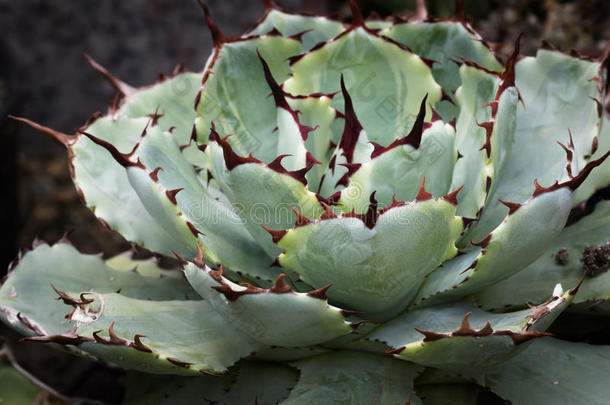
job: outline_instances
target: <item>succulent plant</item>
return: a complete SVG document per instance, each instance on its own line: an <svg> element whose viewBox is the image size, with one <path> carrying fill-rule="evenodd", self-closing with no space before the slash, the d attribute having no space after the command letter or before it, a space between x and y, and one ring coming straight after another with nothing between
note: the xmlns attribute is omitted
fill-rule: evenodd
<svg viewBox="0 0 610 405"><path fill-rule="evenodd" d="M18 258L0 290L0 318L32 341L57 344L74 353L100 359L131 370L125 403L400 404L476 403L483 388L515 404L603 404L610 395L610 386L599 376L610 371L610 346L568 341L550 331L569 314L575 331L608 322L610 203L598 197L610 183L610 129L602 107L605 82L604 62L542 49L534 57L519 57L519 45L503 63L458 12L450 20L429 19L422 1L411 19L365 20L353 1L351 25L323 17L289 13L268 0L266 13L246 35L236 38L224 37L203 5L215 48L201 73L178 72L171 78L143 89L129 86L89 59L122 95L105 116L97 112L73 137L22 119L64 145L69 152L72 177L83 201L108 228L160 256L172 253L178 258L170 269L153 259L137 260L130 252L105 260L99 256L81 254L64 239L52 246L43 243Z"/></svg>

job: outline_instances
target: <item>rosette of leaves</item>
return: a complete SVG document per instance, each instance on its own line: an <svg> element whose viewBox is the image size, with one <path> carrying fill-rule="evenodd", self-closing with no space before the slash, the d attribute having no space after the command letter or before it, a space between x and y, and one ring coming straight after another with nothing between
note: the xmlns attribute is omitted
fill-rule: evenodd
<svg viewBox="0 0 610 405"><path fill-rule="evenodd" d="M18 258L0 290L0 317L30 340L52 344L135 371L128 379L127 403L244 403L319 404L476 403L483 389L515 404L546 403L605 404L610 388L599 376L610 370L610 346L565 341L548 330L562 313L573 314L574 328L596 328L594 322L577 314L594 307L596 318L607 323L610 282L605 246L610 234L610 204L598 198L610 182L608 163L610 134L602 106L605 75L603 62L543 49L532 57L519 57L517 41L513 55L503 63L465 21L461 11L451 20L429 19L422 1L413 19L365 20L353 1L350 25L328 18L287 12L268 1L266 13L246 35L236 38L224 37L204 7L215 48L201 73L182 72L147 88L133 88L90 61L123 95L105 115L97 113L73 136L28 122L67 147L74 182L85 204L111 229L158 255L176 254L176 269L164 269L154 260L137 260L128 253L108 259L81 254L66 242L38 246ZM594 263L595 271L583 271L582 254L584 263Z"/></svg>

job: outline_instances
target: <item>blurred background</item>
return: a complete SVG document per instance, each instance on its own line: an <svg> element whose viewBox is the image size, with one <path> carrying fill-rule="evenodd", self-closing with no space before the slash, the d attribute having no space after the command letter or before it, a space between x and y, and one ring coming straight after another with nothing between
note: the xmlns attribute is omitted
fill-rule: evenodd
<svg viewBox="0 0 610 405"><path fill-rule="evenodd" d="M145 85L155 81L160 73L170 73L176 63L183 63L188 70L200 71L213 45L196 0L113 0L97 1L75 0L0 0L0 24L3 34L0 38L0 136L2 191L1 227L7 238L0 246L0 277L20 249L28 248L36 236L45 241L54 242L67 230L74 230L70 238L81 251L91 253L104 252L108 257L130 247L119 235L107 232L92 214L80 202L71 182L65 150L31 129L7 119L7 114L23 116L63 132L72 133L96 110L105 111L115 95L113 90L86 62L82 54L87 52L122 80L134 86ZM575 48L585 55L598 56L610 36L610 0L464 0L466 13L473 26L491 43L509 45L499 49L500 54L509 53L518 34L523 33L522 54L534 54L542 37L564 52ZM0 325L0 336L7 337L20 363L38 377L66 395L94 397L111 403L120 401L122 392L118 383L122 372L57 352L40 344L17 343L18 337ZM207 0L208 5L216 22L227 35L240 36L265 11L262 2L247 0ZM291 11L312 11L349 20L349 7L345 0L276 0L279 5ZM394 13L413 14L415 0L359 0L364 15L375 9L382 17ZM429 16L446 17L453 15L453 0L427 0Z"/></svg>

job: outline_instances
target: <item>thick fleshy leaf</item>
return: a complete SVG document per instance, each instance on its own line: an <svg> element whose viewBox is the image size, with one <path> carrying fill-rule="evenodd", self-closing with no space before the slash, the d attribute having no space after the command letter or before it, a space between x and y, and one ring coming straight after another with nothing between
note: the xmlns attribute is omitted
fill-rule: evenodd
<svg viewBox="0 0 610 405"><path fill-rule="evenodd" d="M207 170L209 165L205 153L201 153L201 148L205 148L204 146L200 145L195 141L191 139L188 143L179 146L183 159L194 167L203 185L215 188L213 180L208 174Z"/></svg>
<svg viewBox="0 0 610 405"><path fill-rule="evenodd" d="M285 405L312 403L324 405L344 404L367 405L374 403L385 404L421 404L418 398L414 396L413 381L422 368L408 363L395 360L382 356L359 352L339 351L292 363L300 372L300 379L291 391L290 396L280 404Z"/></svg>
<svg viewBox="0 0 610 405"><path fill-rule="evenodd" d="M317 218L322 214L323 210L314 193L310 192L299 176L295 177L295 173L282 172L261 163L245 161L236 164L231 160L233 152L229 148L225 141L221 141L221 146L213 141L206 150L210 157L212 174L227 197L233 205L234 209L244 222L247 229L267 253L272 257L276 257L280 251L263 227L282 230L292 227L298 217L293 208L309 218Z"/></svg>
<svg viewBox="0 0 610 405"><path fill-rule="evenodd" d="M331 20L325 17L321 17L287 12L276 8L271 8L266 11L265 15L256 25L252 30L248 31L248 35L263 35L275 29L280 32L285 36L290 36L304 33L301 37L301 42L303 51L307 51L320 42L326 41L340 34L344 29L343 24L337 21Z"/></svg>
<svg viewBox="0 0 610 405"><path fill-rule="evenodd" d="M143 162L150 172L161 166L154 176L146 175L142 170L138 172L142 178L137 183L136 191L140 193L148 187L159 190L160 194L156 194L166 209L162 211L151 206L152 198L143 197L142 201L160 224L169 221L178 224L186 240L194 238L200 243L205 259L212 264L219 263L234 271L270 282L280 273L267 268L272 260L251 236L238 215L227 198L217 190L202 184L193 167L183 158L172 134L150 131L142 140L138 152ZM196 249L190 251L186 257L193 258L197 253ZM177 194L171 195L175 190L180 190ZM129 168L135 172L139 168ZM169 224L164 229L171 229ZM192 249L197 246L193 242ZM198 151L201 156L205 153Z"/></svg>
<svg viewBox="0 0 610 405"><path fill-rule="evenodd" d="M535 404L547 405L562 403L578 405L605 405L610 394L610 387L605 378L599 378L609 372L610 346L594 346L583 343L572 343L550 338L535 340L526 350L504 363L486 371L485 376L485 385L498 395L516 405Z"/></svg>
<svg viewBox="0 0 610 405"><path fill-rule="evenodd" d="M590 196L610 183L607 164L590 173L607 151L609 139L600 131L604 82L601 63L545 50L517 61L518 47L504 69L482 39L466 24L458 1L454 20L428 20L424 2L419 0L416 18L365 22L353 0L351 26L325 18L290 13L265 0L266 12L246 37L228 38L217 29L203 5L215 46L202 74L181 74L150 87L135 89L92 62L124 95L104 118L94 115L76 138L41 128L69 149L77 190L103 222L129 239L163 255L173 250L183 271L163 270L155 260L137 260L127 253L108 260L80 254L65 243L40 247L22 257L0 288L0 319L32 339L133 370L200 377L131 377L127 403L408 404L486 401L475 396L483 385L514 403L592 403L607 392L594 381L605 372L606 349L543 339L545 329L573 302L579 303L550 330L572 340L597 332L610 305L610 284L605 257L591 255L591 246L608 242L609 203ZM593 307L599 314L575 321L578 311ZM583 262L600 273L581 278ZM451 374L446 380L433 378L440 370ZM415 380L427 366L428 377Z"/></svg>
<svg viewBox="0 0 610 405"><path fill-rule="evenodd" d="M566 152L557 142L571 148L570 131L573 139L571 170L574 176L580 172L585 164L585 157L591 154L593 139L598 135L600 123L597 104L590 98L599 97L596 80L599 75L599 63L582 60L558 52L539 50L536 57L526 57L517 62L515 68L516 74L515 78L523 103L517 106L517 126L510 149L501 150L507 162L500 174L496 175L484 210L475 231L470 235L473 241L479 240L499 224L506 215L507 209L498 200L521 203L528 199L535 189L534 179L541 185L547 187L557 181L561 182L569 179Z"/></svg>
<svg viewBox="0 0 610 405"><path fill-rule="evenodd" d="M473 293L519 272L534 261L550 246L561 231L565 224L571 208L571 193L567 186L554 191L544 193L532 198L507 217L504 222L480 242L478 247L445 263L427 277L413 305L428 306L451 301Z"/></svg>
<svg viewBox="0 0 610 405"><path fill-rule="evenodd" d="M346 156L346 153L341 144L337 145L334 149L320 181L319 193L322 197L329 198L334 196L338 191L342 191L348 183L348 179L350 175L349 165L354 168L369 161L371 153L374 151L374 147L369 141L366 132L363 130L360 131L354 144L353 151L350 162Z"/></svg>
<svg viewBox="0 0 610 405"><path fill-rule="evenodd" d="M384 342L390 349L389 353L398 358L427 366L453 370L474 370L501 362L518 352L521 344L542 336L544 332L569 304L573 296L571 291L565 293L558 287L551 298L540 306L521 311L497 314L482 311L469 304L459 303L407 312L381 326L366 338L367 340Z"/></svg>
<svg viewBox="0 0 610 405"><path fill-rule="evenodd" d="M379 356L358 352L338 352L299 361L293 364L301 373L287 366L256 362L242 362L225 377L204 376L191 378L168 376L154 376L130 373L127 382L127 393L123 405L166 404L190 402L239 404L243 403L276 404L312 403L329 404L345 403L356 404L385 403L406 403L410 399L412 404L422 404L413 394L413 379L422 371L421 367Z"/></svg>
<svg viewBox="0 0 610 405"><path fill-rule="evenodd" d="M277 112L277 125L274 130L276 138L276 143L277 147L276 154L278 156L272 163L277 164L286 170L293 171L305 168L310 162L314 161L311 154L306 148L306 141L309 137L309 133L314 129L302 125L299 118L299 112L293 109L288 102L286 94L271 73L269 66L259 54L259 58L264 70L265 78L273 96Z"/></svg>
<svg viewBox="0 0 610 405"><path fill-rule="evenodd" d="M116 293L100 294L94 291L84 293L87 302L81 297L80 303L72 304L75 308L65 317L75 325L63 334L32 336L30 340L71 345L100 359L114 363L124 368L156 374L198 374L202 372L220 373L226 371L229 366L262 346L236 328L226 324L225 320L206 301L154 301L129 298ZM64 293L73 300L78 300L79 293Z"/></svg>
<svg viewBox="0 0 610 405"><path fill-rule="evenodd" d="M260 362L248 362L242 361L237 371L238 375L228 392L222 396L222 400L229 404L244 404L251 403L254 397L254 403L274 405L286 398L297 381L299 377L297 370L284 365Z"/></svg>
<svg viewBox="0 0 610 405"><path fill-rule="evenodd" d="M154 119L155 123L164 131L170 130L178 144L187 143L190 136L195 114L193 103L201 82L201 73L182 73L148 88L144 88L125 97L120 107L120 116L127 118L135 118L146 117Z"/></svg>
<svg viewBox="0 0 610 405"><path fill-rule="evenodd" d="M505 280L486 288L470 298L477 304L486 309L498 309L509 307L521 306L528 302L539 302L544 299L547 291L556 283L560 283L565 286L576 285L583 275L583 264L581 260L584 251L587 246L603 245L610 240L610 201L602 201L597 204L594 212L563 230L553 243L540 258L519 273ZM574 303L592 302L610 299L610 273L606 272L593 277L586 277L578 293L574 299Z"/></svg>
<svg viewBox="0 0 610 405"><path fill-rule="evenodd" d="M166 254L172 249L178 251L182 249L181 244L175 241L149 213L130 184L125 169L103 148L84 136L80 136L71 148L73 155L72 162L76 187L81 192L87 206L112 229L118 231L127 239L154 251ZM88 127L87 131L98 138L111 143L122 153L129 153L137 143L148 122L148 118L124 119L101 118Z"/></svg>
<svg viewBox="0 0 610 405"><path fill-rule="evenodd" d="M421 143L417 149L407 144L398 146L384 152L359 167L349 178L348 186L342 191L339 202L343 204L342 211L349 212L353 209L357 213L363 213L367 210L371 193L375 192L375 198L378 202L380 207L387 207L391 205L394 198L400 201L413 201L419 191L422 179L426 179L426 191L430 193L435 197L441 197L449 193L449 188L451 176L457 155L454 144L454 127L437 120L432 126L423 132Z"/></svg>
<svg viewBox="0 0 610 405"><path fill-rule="evenodd" d="M278 137L274 130L277 125L276 112L276 105L273 97L268 97L270 92L257 51L266 62L276 80L281 83L288 76L289 68L286 59L300 53L300 44L297 40L284 38L280 36L266 35L261 37L245 38L224 43L216 51L205 72L201 91L196 103L197 112L200 116L196 123L199 143L207 142L213 122L221 134L232 134L228 141L239 155L246 156L251 153L259 159L268 163L276 158Z"/></svg>
<svg viewBox="0 0 610 405"><path fill-rule="evenodd" d="M167 254L170 248L180 252L181 246L173 240L147 211L130 185L124 170L103 148L84 136L79 136L70 147L74 181L87 206L111 228L118 231L127 239L154 251ZM185 73L153 86L139 90L125 97L119 109L112 111L110 115L96 120L82 129L100 139L110 143L121 153L130 153L140 139L142 133L151 120L159 124L156 130L174 127L172 131L177 141L186 144L195 115L192 102L199 86L200 74ZM135 162L138 156L133 156Z"/></svg>
<svg viewBox="0 0 610 405"><path fill-rule="evenodd" d="M153 269L144 275L134 271L107 267L99 257L83 255L67 244L60 243L52 247L42 245L24 256L0 289L0 315L7 324L35 340L69 345L125 367L156 373L197 373L199 369L222 372L235 361L261 346L236 329L224 324L223 319L206 302L186 300L190 297L199 298L180 273ZM104 330L99 336L107 335L113 321L116 339L112 337L108 343L98 343L92 332ZM64 304L74 305L74 309L66 319L71 307ZM72 321L79 329L73 330ZM182 362L193 363L186 367Z"/></svg>
<svg viewBox="0 0 610 405"><path fill-rule="evenodd" d="M380 32L380 34L387 36L407 46L415 53L421 56L435 61L432 67L432 73L435 79L447 93L453 94L462 82L458 72L458 65L461 57L493 71L501 72L503 67L491 51L481 39L472 29L461 22L442 22L403 23L394 25Z"/></svg>
<svg viewBox="0 0 610 405"><path fill-rule="evenodd" d="M531 178L537 178L541 185L551 184L555 180L566 179L565 162L565 153L560 147L557 151L552 142L557 139L567 145L569 140L567 129L572 132L574 144L574 160L572 168L576 174L584 167L585 157L591 154L592 144L600 129L600 119L596 102L591 99L600 96L596 80L600 75L600 63L575 58L558 52L539 50L535 58L527 57L518 62L515 67L515 83L526 107L518 109L518 122L514 152L526 154L514 156L521 161L512 160L508 168L510 174L523 167L522 162L526 161L539 163L528 171L528 189L532 191ZM548 146L549 155L545 155L544 161L540 162L536 148ZM543 134L557 133L552 141L545 138ZM524 196L526 191L512 190Z"/></svg>
<svg viewBox="0 0 610 405"><path fill-rule="evenodd" d="M340 91L340 76L343 75L349 92L354 100L355 111L370 140L386 146L396 139L407 136L417 116L421 100L428 94L428 100L432 105L441 98L441 90L434 80L429 68L422 59L387 38L381 37L361 27L350 29L323 46L292 60L291 68L294 74L284 83L284 90L290 93L305 95L317 92L330 93ZM344 112L344 101L342 96L338 95L333 98L332 106ZM431 111L428 111L427 118L431 118Z"/></svg>
<svg viewBox="0 0 610 405"><path fill-rule="evenodd" d="M371 19L371 15L370 17L366 19L365 24L367 28L375 30L383 30L388 28L395 24L392 23L394 22L377 19Z"/></svg>
<svg viewBox="0 0 610 405"><path fill-rule="evenodd" d="M336 146L330 150L328 165L324 166L324 173L320 179L319 193L324 197L332 197L339 190L343 188L347 185L349 176L357 166L365 163L370 160L370 156L374 151L374 145L370 143L366 132L363 128L356 115L352 99L345 86L346 85L341 75L341 90L344 100L343 128L340 136L336 142Z"/></svg>
<svg viewBox="0 0 610 405"><path fill-rule="evenodd" d="M279 273L266 269L272 261L251 237L228 201L214 190L210 192L202 185L193 167L184 160L170 133L161 133L158 126L151 126L143 135L137 150L141 155L142 160L150 169L145 169L140 160L135 164L125 156L119 154L114 147L90 135L91 139L102 146L124 166L129 183L140 199L146 210L161 226L159 233L166 235L173 242L169 245L175 247L174 251L183 256L191 258L197 255L198 247L202 249L205 259L213 263L224 263L231 269L268 283Z"/></svg>
<svg viewBox="0 0 610 405"><path fill-rule="evenodd" d="M581 202L587 199L597 191L610 185L610 160L607 160L590 174L583 184L576 190L574 197L574 202L577 203ZM610 149L610 120L605 113L602 122L602 127L598 139L597 151L588 159L591 161L598 159Z"/></svg>
<svg viewBox="0 0 610 405"><path fill-rule="evenodd" d="M378 216L374 208L362 219L346 215L312 222L288 231L278 242L278 246L286 251L278 258L281 265L298 273L305 282L318 289L332 283L328 292L331 302L340 303L348 308L365 311L373 316L388 317L401 311L414 297L424 277L443 261L454 256L456 252L454 243L462 230L462 221L455 217L455 206L443 199L431 199L393 207Z"/></svg>
<svg viewBox="0 0 610 405"><path fill-rule="evenodd" d="M459 115L457 116L455 141L457 150L461 156L457 161L454 168L451 189L463 188L458 195L458 202L457 215L475 219L484 204L487 193L486 187L488 174L486 172L489 168L485 150L480 149L486 142L486 130L476 123L490 122L492 115L491 108L483 106L494 101L498 83L498 78L480 69L466 65L462 65L459 70L459 75L462 85L456 92L456 100L459 107Z"/></svg>
<svg viewBox="0 0 610 405"><path fill-rule="evenodd" d="M334 138L337 131L338 125L337 111L330 106L331 98L328 96L313 96L301 98L287 98L288 103L295 111L299 111L299 119L301 124L315 129L309 135L305 143L307 149L321 164L315 165L307 172L306 176L308 189L313 192L318 192L322 176L330 160L329 151L331 148L331 143Z"/></svg>
<svg viewBox="0 0 610 405"><path fill-rule="evenodd" d="M126 170L128 179L131 186L135 191L148 212L162 228L165 233L170 236L174 245L180 246L176 252L180 255L187 257L195 257L197 253L197 247L201 243L197 237L197 232L192 229L182 217L179 207L174 203L175 195L154 180L146 169L139 167L128 167ZM169 251L162 253L169 254Z"/></svg>
<svg viewBox="0 0 610 405"><path fill-rule="evenodd" d="M191 403L196 404L249 404L274 405L289 395L290 390L298 380L298 371L290 367L272 363L242 361L225 376L211 376L207 375L187 378L174 376L155 376L132 372L128 374L126 383L127 391L122 405L169 405Z"/></svg>
<svg viewBox="0 0 610 405"><path fill-rule="evenodd" d="M462 247L467 246L482 239L497 226L502 222L497 219L505 219L508 213L506 206L497 200L496 190L500 187L506 176L506 168L510 158L514 140L517 123L518 90L510 86L502 92L497 101L497 112L493 114L490 121L479 123L485 128L485 141L480 148L484 153L485 163L480 172L475 172L479 182L485 182L485 198L483 210L476 212L477 221L473 223L463 237L458 245ZM503 201L513 202L513 200L507 199ZM472 210L467 214L471 214Z"/></svg>
<svg viewBox="0 0 610 405"><path fill-rule="evenodd" d="M171 300L198 299L198 295L190 286L181 273L175 270L162 270L149 261L126 260L124 255L111 259L106 264L98 255L83 255L70 245L65 243L58 243L53 246L43 244L23 256L4 282L0 291L1 317L11 326L26 335L39 334L56 334L64 332L69 326L64 318L67 307L56 299L57 295L51 287L51 283L57 288L68 291L86 291L92 289L100 293L107 293L119 291L122 295L138 299Z"/></svg>
<svg viewBox="0 0 610 405"><path fill-rule="evenodd" d="M343 335L350 333L352 329L339 308L329 306L324 298L310 294L294 292L290 286L284 283L284 276L280 276L273 287L267 290L248 286L241 286L222 276L222 272L210 270L207 266L202 269L189 263L185 268L186 277L196 290L228 323L241 329L255 339L267 345L295 347L319 344Z"/></svg>

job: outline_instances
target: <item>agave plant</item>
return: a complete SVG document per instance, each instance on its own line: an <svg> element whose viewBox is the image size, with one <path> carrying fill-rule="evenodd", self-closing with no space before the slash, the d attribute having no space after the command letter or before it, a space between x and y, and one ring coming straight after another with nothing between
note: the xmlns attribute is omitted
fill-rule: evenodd
<svg viewBox="0 0 610 405"><path fill-rule="evenodd" d="M323 17L289 13L267 0L265 15L243 37L224 37L203 5L215 48L201 73L178 72L171 78L143 89L129 86L89 59L123 96L105 115L96 113L73 137L22 119L67 147L74 184L85 203L108 228L158 255L176 255L175 268L164 268L155 259L137 260L130 252L108 259L80 253L64 239L52 246L41 244L18 258L0 290L0 318L32 341L59 344L67 350L137 371L128 376L126 403L403 404L475 404L483 387L514 404L603 404L610 395L610 386L600 376L610 371L610 346L566 341L577 331L597 331L608 321L610 290L610 203L598 197L609 182L610 131L603 109L605 75L602 62L543 48L533 57L519 57L518 41L513 54L503 63L465 21L460 8L453 19L431 19L420 1L415 18L364 19L353 1L351 25Z"/></svg>

